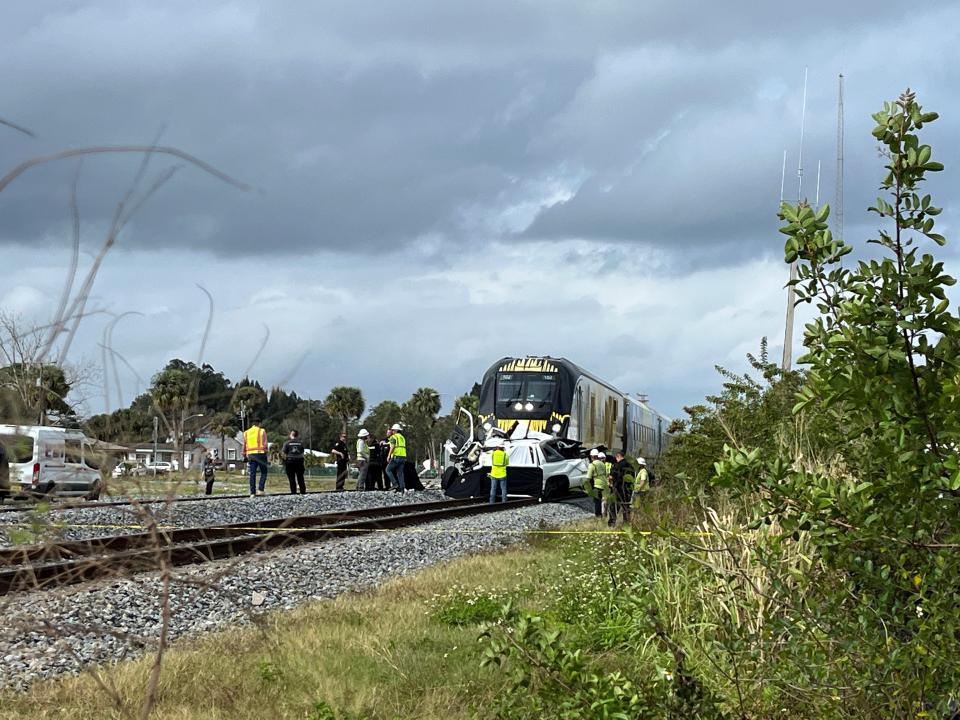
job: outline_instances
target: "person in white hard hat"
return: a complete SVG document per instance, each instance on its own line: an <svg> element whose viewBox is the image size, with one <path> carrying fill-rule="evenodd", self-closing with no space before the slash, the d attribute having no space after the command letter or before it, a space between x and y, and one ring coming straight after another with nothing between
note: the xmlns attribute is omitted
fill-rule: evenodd
<svg viewBox="0 0 960 720"><path fill-rule="evenodd" d="M638 472L636 474L631 505L633 509L639 509L642 503L643 496L649 489L649 476L646 461L644 457L637 457Z"/></svg>
<svg viewBox="0 0 960 720"><path fill-rule="evenodd" d="M606 491L608 473L601 453L596 450L591 450L590 455L592 460L588 467L587 476L588 491L593 498L594 504L594 512L596 517L602 517L603 513L603 496Z"/></svg>
<svg viewBox="0 0 960 720"><path fill-rule="evenodd" d="M395 492L404 493L404 467L407 457L406 440L402 433L402 429L399 423L395 423L390 429L388 440L390 446L386 471L387 476L390 480Z"/></svg>
<svg viewBox="0 0 960 720"><path fill-rule="evenodd" d="M367 481L370 459L370 447L368 443L370 433L365 429L361 429L358 433L358 437L356 445L356 465L358 469L358 475L356 491L367 490Z"/></svg>

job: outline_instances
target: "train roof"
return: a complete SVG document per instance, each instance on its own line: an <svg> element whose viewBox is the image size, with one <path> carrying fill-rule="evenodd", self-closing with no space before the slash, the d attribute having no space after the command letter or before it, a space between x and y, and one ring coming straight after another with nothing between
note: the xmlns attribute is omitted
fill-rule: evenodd
<svg viewBox="0 0 960 720"><path fill-rule="evenodd" d="M585 370L566 358L556 358L549 356L535 356L513 357L508 356L500 359L489 368L488 373L500 371L529 372L553 372L561 370L574 377L584 376L617 392L623 394L617 387L610 383Z"/></svg>
<svg viewBox="0 0 960 720"><path fill-rule="evenodd" d="M611 383L589 372L566 358L555 358L551 356L534 356L514 357L508 356L500 359L488 369L487 374L503 371L508 372L543 372L562 371L573 377L583 376L612 390L625 397L631 402L640 406L657 416L663 418L669 422L670 418L664 415L651 406L648 401L642 400L625 393Z"/></svg>

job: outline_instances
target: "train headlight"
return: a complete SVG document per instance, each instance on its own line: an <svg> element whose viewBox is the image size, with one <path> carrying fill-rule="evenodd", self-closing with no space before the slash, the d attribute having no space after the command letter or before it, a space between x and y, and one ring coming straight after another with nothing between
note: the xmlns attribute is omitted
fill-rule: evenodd
<svg viewBox="0 0 960 720"><path fill-rule="evenodd" d="M534 407L532 402L527 402L524 407L524 408L527 412L532 411Z"/></svg>
<svg viewBox="0 0 960 720"><path fill-rule="evenodd" d="M524 408L523 407L522 403L518 402L514 405L514 409L518 411L522 410Z"/></svg>
<svg viewBox="0 0 960 720"><path fill-rule="evenodd" d="M560 432L562 426L559 423L555 423L552 427L553 432L558 433Z"/></svg>

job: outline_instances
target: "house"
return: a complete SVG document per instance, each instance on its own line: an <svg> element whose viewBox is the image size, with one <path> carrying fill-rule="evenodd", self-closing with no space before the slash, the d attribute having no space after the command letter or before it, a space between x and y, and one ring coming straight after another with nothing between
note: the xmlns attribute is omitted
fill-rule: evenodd
<svg viewBox="0 0 960 720"><path fill-rule="evenodd" d="M232 463L239 467L243 457L243 443L238 437L209 435L196 437L196 443L198 447L198 453L193 462L199 463L202 458L202 454L208 451L212 452L214 458L223 461L225 467L230 467ZM221 459L221 449L224 455Z"/></svg>
<svg viewBox="0 0 960 720"><path fill-rule="evenodd" d="M131 444L128 448L124 459L127 463L144 465L153 462L170 462L174 470L178 470L182 467L186 470L198 462L203 451L198 445L191 443L186 443L180 452L173 443L154 443L150 441Z"/></svg>

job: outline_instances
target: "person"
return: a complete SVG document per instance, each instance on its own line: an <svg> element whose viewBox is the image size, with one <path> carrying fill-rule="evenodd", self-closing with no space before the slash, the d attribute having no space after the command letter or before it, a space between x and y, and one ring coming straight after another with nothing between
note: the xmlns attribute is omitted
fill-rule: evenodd
<svg viewBox="0 0 960 720"><path fill-rule="evenodd" d="M250 493L250 498L260 495L264 495L268 469L267 444L267 437L265 429L260 426L254 418L251 425L243 434L243 454L246 458L248 465ZM258 468L260 472L259 489L257 488L256 479Z"/></svg>
<svg viewBox="0 0 960 720"><path fill-rule="evenodd" d="M356 488L358 491L366 489L367 477L369 471L370 459L370 448L368 444L369 432L365 429L361 429L358 434L358 438L356 448L356 460L358 471L358 476Z"/></svg>
<svg viewBox="0 0 960 720"><path fill-rule="evenodd" d="M390 480L386 473L390 447L387 437L385 437L375 444L375 463L373 453L371 458L372 464L370 472L375 472L376 489L382 491L386 491L390 489ZM389 429L386 434L389 435Z"/></svg>
<svg viewBox="0 0 960 720"><path fill-rule="evenodd" d="M637 457L637 463L639 467L636 477L633 490L631 505L633 509L639 509L643 498L645 494L649 489L649 477L645 457Z"/></svg>
<svg viewBox="0 0 960 720"><path fill-rule="evenodd" d="M348 465L349 457L346 442L347 436L345 432L341 432L338 441L332 446L331 453L336 457L336 465L337 473L335 490L339 492L344 490L348 471Z"/></svg>
<svg viewBox="0 0 960 720"><path fill-rule="evenodd" d="M390 429L388 440L389 444L388 461L386 472L395 492L404 492L404 467L407 455L406 446L406 440L402 433L402 427L396 422Z"/></svg>
<svg viewBox="0 0 960 720"><path fill-rule="evenodd" d="M507 468L509 464L509 457L507 453L502 439L494 439L495 444L491 456L490 489L489 504L494 504L497 493L497 486L499 483L500 488L501 502L506 502L507 498Z"/></svg>
<svg viewBox="0 0 960 720"><path fill-rule="evenodd" d="M205 481L205 495L211 496L215 479L215 461L212 452L208 451L203 457L201 463L201 469L202 475Z"/></svg>
<svg viewBox="0 0 960 720"><path fill-rule="evenodd" d="M612 466L610 477L610 483L612 487L608 509L608 525L615 525L619 511L623 512L624 523L629 523L630 514L632 469L623 452L619 450L615 455L615 461Z"/></svg>
<svg viewBox="0 0 960 720"><path fill-rule="evenodd" d="M587 475L587 480L592 489L591 493L594 501L594 513L596 517L602 517L603 513L603 501L607 485L607 472L603 454L595 450L591 450L590 454L593 459L588 468Z"/></svg>
<svg viewBox="0 0 960 720"><path fill-rule="evenodd" d="M281 451L284 459L284 465L289 484L291 494L297 494L298 486L300 494L306 494L305 477L305 448L299 437L299 431L291 430L289 438L284 444Z"/></svg>

